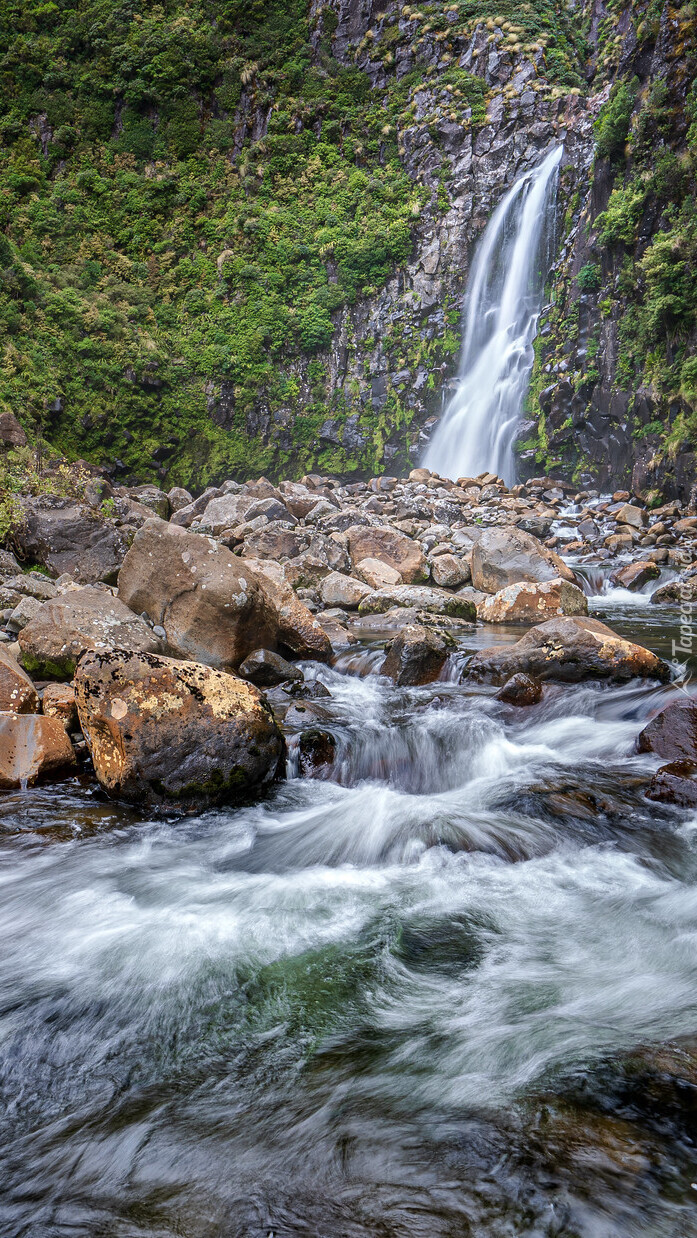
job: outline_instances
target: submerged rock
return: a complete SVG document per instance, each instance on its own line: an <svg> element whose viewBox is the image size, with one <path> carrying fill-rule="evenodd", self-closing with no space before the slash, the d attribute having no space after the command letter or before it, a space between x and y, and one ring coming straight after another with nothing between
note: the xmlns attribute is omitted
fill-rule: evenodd
<svg viewBox="0 0 697 1238"><path fill-rule="evenodd" d="M326 778L330 775L336 753L336 741L334 737L329 731L319 728L312 728L302 732L298 739L298 765L299 773L304 777L319 779Z"/></svg>
<svg viewBox="0 0 697 1238"><path fill-rule="evenodd" d="M12 789L71 772L76 763L75 752L60 719L33 714L1 713L0 718L0 789Z"/></svg>
<svg viewBox="0 0 697 1238"><path fill-rule="evenodd" d="M497 623L529 622L564 615L571 616L588 614L588 604L584 592L574 584L562 579L556 579L541 583L520 582L509 586L490 596L477 607L477 616L482 622Z"/></svg>
<svg viewBox="0 0 697 1238"><path fill-rule="evenodd" d="M260 790L280 775L286 746L272 713L258 689L236 677L202 664L145 654L87 653L80 661L75 680L78 713L99 782L109 794L133 802L200 810L210 805L238 800Z"/></svg>
<svg viewBox="0 0 697 1238"><path fill-rule="evenodd" d="M620 637L604 624L592 618L578 617L564 617L550 620L534 627L511 646L492 646L473 655L466 672L472 678L502 683L511 676L520 672L533 675L542 680L558 680L564 682L578 682L587 679L608 679L619 682L638 677L657 679L664 682L670 678L670 667L648 649Z"/></svg>
<svg viewBox="0 0 697 1238"><path fill-rule="evenodd" d="M402 629L392 643L381 669L381 673L395 682L398 687L424 685L437 679L445 663L448 652L448 644L443 636L421 625L411 624Z"/></svg>
<svg viewBox="0 0 697 1238"><path fill-rule="evenodd" d="M104 651L114 649L137 653L159 653L163 647L146 622L107 590L87 587L43 604L36 615L19 634L22 662L29 672L41 678L71 679L81 654L91 649Z"/></svg>
<svg viewBox="0 0 697 1238"><path fill-rule="evenodd" d="M613 584L632 591L637 591L650 581L659 578L660 570L656 562L650 561L640 561L629 564L613 572L610 578Z"/></svg>
<svg viewBox="0 0 697 1238"><path fill-rule="evenodd" d="M645 793L647 798L659 802L690 808L697 806L697 765L689 761L675 761L661 767L654 775Z"/></svg>

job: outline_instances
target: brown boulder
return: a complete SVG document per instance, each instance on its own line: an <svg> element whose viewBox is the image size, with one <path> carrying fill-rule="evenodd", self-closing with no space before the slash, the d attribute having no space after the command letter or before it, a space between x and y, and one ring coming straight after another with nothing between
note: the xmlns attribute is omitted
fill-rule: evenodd
<svg viewBox="0 0 697 1238"><path fill-rule="evenodd" d="M136 652L158 652L163 647L146 622L108 591L91 587L69 592L61 597L43 604L37 614L19 633L22 662L29 672L41 678L68 679L72 677L79 658L87 650L115 649Z"/></svg>
<svg viewBox="0 0 697 1238"><path fill-rule="evenodd" d="M531 583L521 582L511 585L486 599L477 609L477 616L482 622L495 623L537 622L555 616L588 614L588 602L582 590L566 580L557 579L541 583Z"/></svg>
<svg viewBox="0 0 697 1238"><path fill-rule="evenodd" d="M649 650L621 638L604 624L592 618L580 617L566 617L549 620L532 628L512 646L493 646L475 653L468 666L468 673L472 678L502 683L511 676L521 672L533 675L542 680L558 680L564 682L578 682L587 679L608 679L619 682L639 677L668 681L670 674L669 666Z"/></svg>
<svg viewBox="0 0 697 1238"><path fill-rule="evenodd" d="M654 775L645 793L647 798L657 802L673 804L680 807L693 808L697 806L697 765L687 761L676 761L661 767Z"/></svg>
<svg viewBox="0 0 697 1238"><path fill-rule="evenodd" d="M119 576L119 596L138 613L146 612L154 623L163 627L169 648L175 653L215 667L236 667L253 650L260 647L275 649L280 642L299 656L329 657L329 644L319 625L283 578L282 569L269 561L240 559L212 539L187 531L179 526L154 519L147 522L137 534Z"/></svg>
<svg viewBox="0 0 697 1238"><path fill-rule="evenodd" d="M78 722L74 688L70 685L61 683L51 683L46 686L42 695L42 711L44 716L57 718L68 732L76 730Z"/></svg>
<svg viewBox="0 0 697 1238"><path fill-rule="evenodd" d="M406 535L390 527L378 527L354 525L347 530L347 541L352 564L354 568L366 558L377 559L399 572L405 584L417 584L428 580L429 572L425 557L419 545Z"/></svg>
<svg viewBox="0 0 697 1238"><path fill-rule="evenodd" d="M13 657L0 644L0 711L21 714L30 714L38 712L39 700L36 690L31 680Z"/></svg>
<svg viewBox="0 0 697 1238"><path fill-rule="evenodd" d="M264 560L245 560L253 569L274 611L277 641L298 657L327 661L331 655L331 645L328 637L322 626L296 594L285 578L283 569L280 565Z"/></svg>
<svg viewBox="0 0 697 1238"><path fill-rule="evenodd" d="M398 687L423 685L431 682L438 678L447 658L448 646L444 638L437 633L419 624L404 626L392 643L381 669L381 674L393 680Z"/></svg>
<svg viewBox="0 0 697 1238"><path fill-rule="evenodd" d="M273 651L261 648L252 652L241 664L239 668L239 676L261 688L271 687L286 682L303 682L303 675L301 670Z"/></svg>
<svg viewBox="0 0 697 1238"><path fill-rule="evenodd" d="M10 411L2 411L0 414L0 445L5 448L22 447L26 445L27 441L27 437L25 432L16 417Z"/></svg>
<svg viewBox="0 0 697 1238"><path fill-rule="evenodd" d="M496 593L510 585L521 581L532 582L543 582L557 578L576 583L576 577L557 554L547 548L533 536L514 526L486 528L473 546L471 560L472 583L475 588L487 593Z"/></svg>
<svg viewBox="0 0 697 1238"><path fill-rule="evenodd" d="M455 588L468 583L471 579L471 572L469 564L463 559L448 553L433 557L431 564L431 573L434 584L440 587Z"/></svg>
<svg viewBox="0 0 697 1238"><path fill-rule="evenodd" d="M632 591L639 590L650 581L659 578L660 570L657 564L652 561L639 561L627 565L614 571L610 578L613 584Z"/></svg>
<svg viewBox="0 0 697 1238"><path fill-rule="evenodd" d="M527 707L538 703L542 696L542 685L538 679L523 673L518 673L509 678L497 694L497 699L505 703L519 707Z"/></svg>
<svg viewBox="0 0 697 1238"><path fill-rule="evenodd" d="M697 764L697 700L684 696L671 702L646 725L637 738L637 751L642 752L653 752L671 762L682 761L693 761Z"/></svg>
<svg viewBox="0 0 697 1238"><path fill-rule="evenodd" d="M1 713L0 718L0 789L6 790L34 784L38 781L71 771L76 762L74 750L63 726L58 719L34 714Z"/></svg>
<svg viewBox="0 0 697 1238"><path fill-rule="evenodd" d="M146 654L88 653L81 660L75 679L77 707L98 780L107 793L137 803L174 805L196 811L217 803L239 800L273 781L281 771L285 753L285 743L267 703L255 686L208 666Z"/></svg>

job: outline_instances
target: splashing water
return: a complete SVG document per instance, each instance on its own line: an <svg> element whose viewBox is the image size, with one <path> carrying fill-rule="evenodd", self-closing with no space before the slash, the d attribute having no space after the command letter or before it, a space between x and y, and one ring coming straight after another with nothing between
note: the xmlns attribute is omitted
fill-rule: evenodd
<svg viewBox="0 0 697 1238"><path fill-rule="evenodd" d="M487 227L477 253L466 296L467 309L458 387L424 456L424 465L446 477L475 476L486 470L498 474L510 485L515 476L513 445L534 359L532 344L536 333L545 275L549 267L557 173L564 148L558 146L537 167L521 176L498 206Z"/></svg>

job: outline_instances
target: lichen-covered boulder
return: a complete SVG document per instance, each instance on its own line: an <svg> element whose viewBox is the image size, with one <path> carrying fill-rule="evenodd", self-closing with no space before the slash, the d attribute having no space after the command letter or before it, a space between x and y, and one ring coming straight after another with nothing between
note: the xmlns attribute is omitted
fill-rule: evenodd
<svg viewBox="0 0 697 1238"><path fill-rule="evenodd" d="M19 633L22 662L28 671L40 678L57 679L71 679L81 654L90 649L105 651L111 649L139 652L160 652L163 646L146 622L108 591L91 587L72 591L41 606L37 613Z"/></svg>
<svg viewBox="0 0 697 1238"><path fill-rule="evenodd" d="M74 681L80 722L100 784L112 796L141 804L177 806L185 810L200 810L208 806L245 798L271 783L282 771L286 745L271 711L258 688L234 676L202 664L145 654L128 655L113 653L87 653L81 660Z"/></svg>
<svg viewBox="0 0 697 1238"><path fill-rule="evenodd" d="M71 772L76 763L75 752L62 724L58 719L34 714L13 713L0 713L0 790L15 789Z"/></svg>
<svg viewBox="0 0 697 1238"><path fill-rule="evenodd" d="M648 649L620 637L601 621L585 617L565 617L550 620L535 626L511 646L493 646L476 652L467 667L469 677L501 684L513 675L523 673L535 676L541 680L556 680L564 682L577 682L589 679L606 679L621 682L636 678L647 678L668 681L671 667Z"/></svg>

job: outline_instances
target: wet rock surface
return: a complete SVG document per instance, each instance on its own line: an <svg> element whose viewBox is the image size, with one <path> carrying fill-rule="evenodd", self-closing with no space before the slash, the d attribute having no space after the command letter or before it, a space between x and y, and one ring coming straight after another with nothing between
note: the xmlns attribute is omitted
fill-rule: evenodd
<svg viewBox="0 0 697 1238"><path fill-rule="evenodd" d="M468 665L467 674L475 679L485 679L501 683L514 674L531 674L542 680L558 680L564 682L578 682L584 679L608 679L624 681L634 678L650 678L666 682L671 674L666 663L645 648L617 636L609 627L594 618L563 618L550 620L534 627L510 647L492 647L475 654Z"/></svg>

